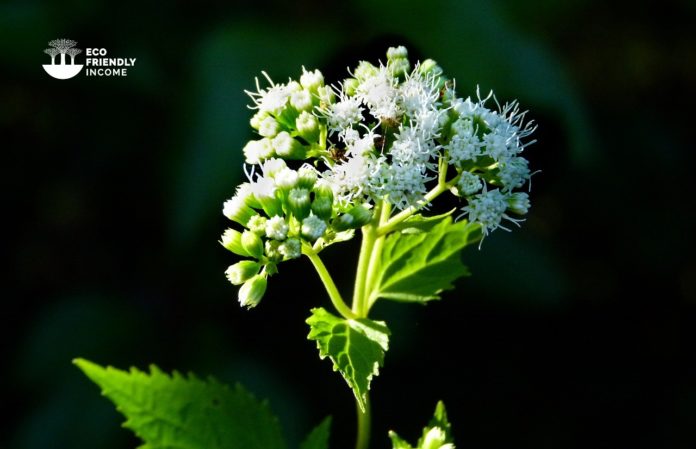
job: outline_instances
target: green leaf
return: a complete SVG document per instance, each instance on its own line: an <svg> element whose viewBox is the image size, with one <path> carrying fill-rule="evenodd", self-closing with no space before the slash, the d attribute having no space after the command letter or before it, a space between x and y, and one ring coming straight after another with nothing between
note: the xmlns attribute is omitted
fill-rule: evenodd
<svg viewBox="0 0 696 449"><path fill-rule="evenodd" d="M408 234L428 231L451 215L456 209L455 207L451 210L442 214L434 216L424 216L420 214L415 214L402 222L394 226L390 231L400 231Z"/></svg>
<svg viewBox="0 0 696 449"><path fill-rule="evenodd" d="M467 246L481 239L480 226L464 221L453 223L451 217L446 216L426 232L410 233L399 232L390 234L386 237L381 256L380 265L375 273L376 277L371 288L371 304L379 298L410 302L424 302L440 298L440 292L453 288L453 281L470 273L460 260L460 251Z"/></svg>
<svg viewBox="0 0 696 449"><path fill-rule="evenodd" d="M314 308L311 315L306 321L310 326L310 332L307 339L316 341L321 360L328 356L333 363L334 370L340 371L346 381L353 391L360 407L364 412L371 380L374 375L378 375L379 367L383 366L384 354L388 349L389 330L384 322L374 321L364 318L349 320L344 319L331 314L322 308Z"/></svg>
<svg viewBox="0 0 696 449"><path fill-rule="evenodd" d="M331 417L329 416L322 421L318 426L313 429L300 446L300 449L328 449L328 445L330 433L331 421Z"/></svg>
<svg viewBox="0 0 696 449"><path fill-rule="evenodd" d="M73 362L93 381L101 387L103 395L107 396L128 419L123 425L131 430L145 443L139 449L285 449L278 421L270 412L266 404L258 401L240 386L230 388L212 379L204 382L192 375L185 377L175 371L170 377L152 364L149 374L133 368L128 372L109 367L103 367L83 359L77 359Z"/></svg>
<svg viewBox="0 0 696 449"><path fill-rule="evenodd" d="M448 420L446 411L443 402L439 401L436 407L434 415L427 426L423 430L421 438L419 439L415 449L435 449L446 448L450 449L454 447L451 432L451 425ZM410 444L398 436L394 431L390 431L389 436L392 441L393 449L414 449Z"/></svg>

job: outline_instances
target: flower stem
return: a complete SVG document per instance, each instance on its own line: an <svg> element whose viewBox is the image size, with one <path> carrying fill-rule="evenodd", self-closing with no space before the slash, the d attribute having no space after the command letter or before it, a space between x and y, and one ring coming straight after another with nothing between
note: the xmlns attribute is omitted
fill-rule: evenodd
<svg viewBox="0 0 696 449"><path fill-rule="evenodd" d="M369 444L371 425L371 408L370 404L369 393L366 393L365 400L365 409L364 413L356 402L357 416L358 426L356 444L355 449L368 449Z"/></svg>
<svg viewBox="0 0 696 449"><path fill-rule="evenodd" d="M355 319L357 316L344 302L332 278L320 257L311 247L303 247L303 253L310 259L327 291L332 303L338 312L346 319Z"/></svg>
<svg viewBox="0 0 696 449"><path fill-rule="evenodd" d="M376 225L374 221L362 227L362 239L354 287L352 307L353 313L359 317L367 317L367 311L365 308L365 289L370 260L373 250L376 237L375 233ZM381 211L381 202L375 206L375 216Z"/></svg>

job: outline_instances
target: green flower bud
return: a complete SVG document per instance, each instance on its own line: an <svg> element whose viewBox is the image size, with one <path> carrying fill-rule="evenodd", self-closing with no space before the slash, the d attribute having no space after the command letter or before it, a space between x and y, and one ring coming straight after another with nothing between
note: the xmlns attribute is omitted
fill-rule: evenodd
<svg viewBox="0 0 696 449"><path fill-rule="evenodd" d="M353 73L356 79L360 82L373 77L379 73L379 69L372 64L366 61L360 61Z"/></svg>
<svg viewBox="0 0 696 449"><path fill-rule="evenodd" d="M443 72L442 68L435 61L431 59L427 59L421 63L419 67L419 72L424 75L431 73L435 76L441 76Z"/></svg>
<svg viewBox="0 0 696 449"><path fill-rule="evenodd" d="M238 298L241 306L251 308L256 306L260 301L265 293L267 285L267 278L263 275L256 275L244 283L240 289L238 294Z"/></svg>
<svg viewBox="0 0 696 449"><path fill-rule="evenodd" d="M275 151L278 156L287 159L305 159L307 155L307 152L303 145L292 137L287 132L283 131L272 139L272 144Z"/></svg>
<svg viewBox="0 0 696 449"><path fill-rule="evenodd" d="M299 179L298 183L298 187L308 189L312 189L316 182L318 177L316 169L309 165L305 163L298 171Z"/></svg>
<svg viewBox="0 0 696 449"><path fill-rule="evenodd" d="M234 285L240 285L257 274L261 266L258 262L244 260L228 267L225 273L228 280Z"/></svg>
<svg viewBox="0 0 696 449"><path fill-rule="evenodd" d="M333 202L333 192L330 186L324 182L317 182L314 188L315 198L312 204L312 213L322 219L327 220L332 216Z"/></svg>
<svg viewBox="0 0 696 449"><path fill-rule="evenodd" d="M262 237L265 236L265 228L267 220L266 218L259 215L255 215L249 220L248 225L249 230Z"/></svg>
<svg viewBox="0 0 696 449"><path fill-rule="evenodd" d="M439 427L433 427L424 435L423 440L421 447L423 449L440 449L445 445L446 439L446 435L444 431Z"/></svg>
<svg viewBox="0 0 696 449"><path fill-rule="evenodd" d="M321 105L327 106L333 104L335 100L335 94L330 86L322 86L317 89L317 96L319 99Z"/></svg>
<svg viewBox="0 0 696 449"><path fill-rule="evenodd" d="M301 257L301 243L299 239L295 238L290 238L283 242L278 246L278 250L285 260L294 259Z"/></svg>
<svg viewBox="0 0 696 449"><path fill-rule="evenodd" d="M264 111L258 111L258 112L254 114L250 120L250 124L254 129L258 130L262 121L268 117L270 117L268 113Z"/></svg>
<svg viewBox="0 0 696 449"><path fill-rule="evenodd" d="M243 248L241 240L242 234L240 232L230 228L229 228L224 231L220 242L223 247L232 252L238 255L243 256L250 256L250 254Z"/></svg>
<svg viewBox="0 0 696 449"><path fill-rule="evenodd" d="M408 60L409 59L400 58L391 60L388 64L387 68L391 75L395 77L405 76L404 75L409 72L410 68L410 64Z"/></svg>
<svg viewBox="0 0 696 449"><path fill-rule="evenodd" d="M275 118L269 116L262 120L259 125L258 131L261 136L268 137L273 137L280 132L281 128Z"/></svg>
<svg viewBox="0 0 696 449"><path fill-rule="evenodd" d="M247 205L244 197L235 196L225 202L223 206L223 213L227 218L240 224L246 226L250 218L255 214L254 210Z"/></svg>
<svg viewBox="0 0 696 449"><path fill-rule="evenodd" d="M523 192L516 192L511 194L507 200L508 208L506 209L518 215L526 215L530 207L530 203L528 194Z"/></svg>
<svg viewBox="0 0 696 449"><path fill-rule="evenodd" d="M268 240L265 244L265 254L268 259L275 262L278 262L282 260L283 256L280 252L279 249L281 242L276 240Z"/></svg>
<svg viewBox="0 0 696 449"><path fill-rule="evenodd" d="M302 236L311 242L315 241L323 235L327 228L327 223L316 215L310 215L302 220L301 232Z"/></svg>
<svg viewBox="0 0 696 449"><path fill-rule="evenodd" d="M396 59L404 59L408 58L408 52L405 46L399 46L397 47L392 47L388 48L387 53L387 60L390 61Z"/></svg>
<svg viewBox="0 0 696 449"><path fill-rule="evenodd" d="M300 78L300 83L303 88L308 89L311 93L316 93L319 87L322 87L324 84L324 79L322 73L318 70L310 71L306 71L303 67L303 72Z"/></svg>
<svg viewBox="0 0 696 449"><path fill-rule="evenodd" d="M333 220L332 225L335 230L339 232L344 231L350 229L354 229L358 226L354 226L355 218L350 214L346 213L338 216L337 218Z"/></svg>
<svg viewBox="0 0 696 449"><path fill-rule="evenodd" d="M242 234L241 239L242 246L247 253L253 257L260 259L263 255L263 242L261 238L255 233L246 229Z"/></svg>
<svg viewBox="0 0 696 449"><path fill-rule="evenodd" d="M348 78L343 81L343 85L344 91L348 96L354 96L360 83L356 78Z"/></svg>
<svg viewBox="0 0 696 449"><path fill-rule="evenodd" d="M310 195L308 190L303 188L293 188L289 193L287 197L287 203L289 212L293 214L298 220L302 220L309 215L311 205L310 202Z"/></svg>
<svg viewBox="0 0 696 449"><path fill-rule="evenodd" d="M302 111L296 120L296 128L300 136L308 142L317 142L319 135L319 124L317 118L312 114L306 111Z"/></svg>
<svg viewBox="0 0 696 449"><path fill-rule="evenodd" d="M259 140L252 140L247 143L243 149L243 153L247 164L258 164L267 159L273 157L274 151L271 140L267 138Z"/></svg>
<svg viewBox="0 0 696 449"><path fill-rule="evenodd" d="M299 183L299 177L298 172L289 168L285 168L275 174L275 182L277 187L282 190L286 192L292 189Z"/></svg>
<svg viewBox="0 0 696 449"><path fill-rule="evenodd" d="M313 105L312 101L312 97L309 91L305 90L301 90L292 94L290 98L290 104L298 111L308 111L312 109Z"/></svg>
<svg viewBox="0 0 696 449"><path fill-rule="evenodd" d="M372 218L372 211L364 206L362 205L357 205L347 212L354 218L354 224L355 228L361 227L369 223Z"/></svg>

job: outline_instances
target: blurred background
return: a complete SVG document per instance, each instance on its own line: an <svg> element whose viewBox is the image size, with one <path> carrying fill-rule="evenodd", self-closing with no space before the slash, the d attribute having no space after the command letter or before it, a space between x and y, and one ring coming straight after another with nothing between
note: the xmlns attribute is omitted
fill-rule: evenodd
<svg viewBox="0 0 696 449"><path fill-rule="evenodd" d="M77 356L119 367L157 365L244 384L258 396L269 399L290 442L296 442L325 415L334 415L333 449L353 447L354 422L353 396L327 361L319 361L304 321L311 307L329 302L307 260L282 265L259 308L244 312L222 272L237 259L216 242L227 225L220 208L242 177L241 148L251 135L245 90L262 69L280 81L300 75L302 66L321 69L329 82L341 79L361 58L376 62L390 45L407 45L413 59L437 59L464 96L493 88L502 101L517 98L539 125L536 143L525 152L535 170L530 215L520 230L493 233L480 250L471 247L463 255L473 273L442 301L426 307L380 303L373 316L386 320L394 333L384 369L373 384L375 448L388 448L387 429L415 441L439 398L447 402L458 448L696 448L696 376L695 363L696 260L694 256L694 107L696 79L696 3L689 1L634 2L630 8L609 2L532 0L527 2L434 0L347 1L333 6L316 0L234 3L103 1L34 2L7 0L0 4L0 127L4 152L5 232L1 244L6 264L0 331L2 346L0 447L16 449L77 448L132 448L138 445L108 401L70 363ZM126 78L80 76L66 81L51 79L42 69L47 41L61 37L78 40L78 47L105 47L113 56L138 58ZM340 285L349 290L357 253L357 241L326 250L326 261Z"/></svg>

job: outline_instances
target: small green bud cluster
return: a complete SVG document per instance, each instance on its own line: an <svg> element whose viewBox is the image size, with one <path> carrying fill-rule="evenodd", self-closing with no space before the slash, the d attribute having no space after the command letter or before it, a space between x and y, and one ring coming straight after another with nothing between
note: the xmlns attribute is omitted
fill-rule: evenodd
<svg viewBox="0 0 696 449"><path fill-rule="evenodd" d="M318 155L323 147L321 141L325 138L326 128L313 113L314 109L330 103L334 95L324 83L323 75L317 70L309 72L304 69L299 81L290 81L286 84L275 84L266 76L271 85L265 89L260 88L257 81L257 92L247 92L254 100L257 111L250 120L250 124L262 138L258 140L252 140L247 143L243 150L247 164L258 164L275 157L291 160L304 160Z"/></svg>
<svg viewBox="0 0 696 449"><path fill-rule="evenodd" d="M251 259L241 261L229 267L226 273L228 280L235 285L243 285L239 292L239 301L243 306L252 307L258 304L265 292L268 276L275 274L279 263L300 257L304 246L311 248L321 247L340 237L342 233L350 232L368 223L372 218L372 211L364 205L354 205L347 207L338 203L329 184L319 178L317 171L307 163L296 170L288 167L284 160L272 158L261 165L262 174L239 186L235 195L224 204L223 214L243 229L228 228L222 235L221 244L231 252Z"/></svg>

